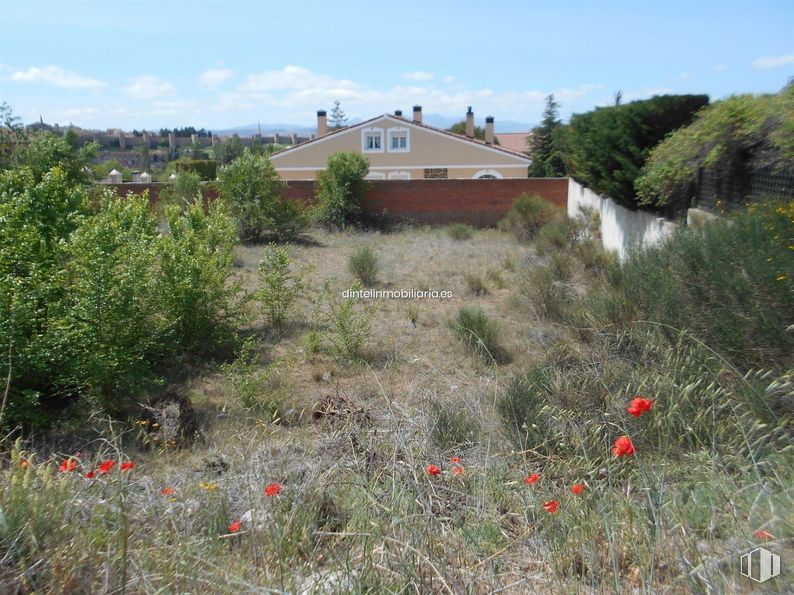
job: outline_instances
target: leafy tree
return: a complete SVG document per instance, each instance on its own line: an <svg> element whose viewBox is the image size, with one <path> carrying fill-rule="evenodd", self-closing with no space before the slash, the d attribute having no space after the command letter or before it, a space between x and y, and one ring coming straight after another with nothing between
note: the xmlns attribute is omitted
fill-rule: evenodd
<svg viewBox="0 0 794 595"><path fill-rule="evenodd" d="M196 202L202 205L202 198L201 177L196 173L189 170L184 170L177 173L176 177L171 183L169 189L161 191L161 198L169 198L178 201L182 204L190 204ZM166 196L162 195L166 192Z"/></svg>
<svg viewBox="0 0 794 595"><path fill-rule="evenodd" d="M715 168L728 180L739 180L758 170L794 171L794 82L790 84L776 95L740 95L716 102L700 112L692 124L675 132L654 148L640 176L635 182L636 191L642 204L672 207L676 209L688 208L694 195L696 180L701 167Z"/></svg>
<svg viewBox="0 0 794 595"><path fill-rule="evenodd" d="M528 171L530 177L557 177L565 175L565 167L558 149L559 136L555 132L562 126L559 117L559 104L554 98L554 94L549 94L546 99L546 105L541 124L533 129L530 135L528 155L533 159Z"/></svg>
<svg viewBox="0 0 794 595"><path fill-rule="evenodd" d="M242 156L244 151L244 147L239 137L235 135L225 139L221 139L215 146L215 159L219 165L226 165L231 163L236 159Z"/></svg>
<svg viewBox="0 0 794 595"><path fill-rule="evenodd" d="M14 115L13 110L9 104L4 102L0 104L0 170L5 169L11 166L11 157L18 145L23 144L27 139L27 132L19 117Z"/></svg>
<svg viewBox="0 0 794 595"><path fill-rule="evenodd" d="M296 237L307 226L307 220L299 204L295 201L284 198L283 194L286 184L279 176L268 157L255 155L246 149L243 155L229 165L222 167L218 176L218 186L221 197L237 220L241 236L245 240L257 242L263 240L267 236L272 236L279 241L285 241Z"/></svg>
<svg viewBox="0 0 794 595"><path fill-rule="evenodd" d="M361 202L367 186L365 179L369 171L369 162L367 158L358 152L339 152L331 155L328 159L326 167L319 175L317 181L319 203L316 212L316 217L319 223L328 228L335 229L341 229L349 225L359 225L364 217Z"/></svg>
<svg viewBox="0 0 794 595"><path fill-rule="evenodd" d="M340 102L336 100L330 114L331 128L335 130L343 128L348 119L346 113L342 110Z"/></svg>
<svg viewBox="0 0 794 595"><path fill-rule="evenodd" d="M84 183L88 181L88 163L95 157L98 145L92 142L87 143L81 147L77 148L77 137L75 131L69 130L63 136L59 136L49 131L44 131L30 135L27 143L21 146L14 154L14 163L19 166L28 168L36 181L40 181L47 172L57 166L64 172L70 182L77 183Z"/></svg>
<svg viewBox="0 0 794 595"><path fill-rule="evenodd" d="M567 164L570 175L596 192L611 197L620 203L633 208L637 205L634 187L634 182L654 146L671 132L689 124L699 109L708 104L708 97L704 95L664 95L645 100L606 107L600 107L586 113L573 115L568 125L558 129L558 147Z"/></svg>

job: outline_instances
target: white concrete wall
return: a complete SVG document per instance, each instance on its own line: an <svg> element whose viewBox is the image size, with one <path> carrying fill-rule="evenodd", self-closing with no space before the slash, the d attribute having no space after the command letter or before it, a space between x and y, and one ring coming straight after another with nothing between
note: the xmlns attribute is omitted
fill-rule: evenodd
<svg viewBox="0 0 794 595"><path fill-rule="evenodd" d="M671 234L676 227L676 223L644 211L633 211L617 204L613 199L601 196L569 178L567 211L569 216L576 217L579 213L579 205L589 207L600 214L602 241L605 249L617 251L621 260L626 258L629 250L633 245L655 245Z"/></svg>

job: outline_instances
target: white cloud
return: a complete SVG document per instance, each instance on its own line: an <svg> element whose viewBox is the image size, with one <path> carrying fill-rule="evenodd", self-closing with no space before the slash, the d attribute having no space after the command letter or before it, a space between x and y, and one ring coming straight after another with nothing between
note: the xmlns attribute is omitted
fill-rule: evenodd
<svg viewBox="0 0 794 595"><path fill-rule="evenodd" d="M443 82L446 83L450 83L454 82L455 78L455 77L451 75L447 75L443 77Z"/></svg>
<svg viewBox="0 0 794 595"><path fill-rule="evenodd" d="M51 84L59 87L71 89L80 89L97 90L106 87L107 83L93 78L85 77L71 71L52 65L41 67L30 67L26 70L13 72L10 76L10 80L24 82L41 82Z"/></svg>
<svg viewBox="0 0 794 595"><path fill-rule="evenodd" d="M788 55L769 57L765 57L754 60L752 63L753 68L758 69L770 69L777 68L794 64L794 54L788 54Z"/></svg>
<svg viewBox="0 0 794 595"><path fill-rule="evenodd" d="M233 90L221 93L210 109L220 112L267 112L284 121L306 121L316 109L329 109L335 100L339 100L347 113L365 118L418 104L423 105L426 113L464 114L470 104L480 116L490 112L499 119L534 118L542 112L545 97L551 92L566 107L595 91L604 88L604 84L584 84L577 87L547 90L517 90L497 91L489 88L471 89L450 89L445 86L438 87L431 82L418 81L411 84L381 88L314 72L300 66L287 66L281 69L250 75Z"/></svg>
<svg viewBox="0 0 794 595"><path fill-rule="evenodd" d="M433 79L433 74L428 72L417 70L418 71L407 72L402 75L405 79L413 81L429 81Z"/></svg>
<svg viewBox="0 0 794 595"><path fill-rule="evenodd" d="M176 90L174 86L166 81L158 77L149 75L144 75L136 77L132 80L132 84L123 88L123 91L135 99L144 100L151 100L174 95Z"/></svg>
<svg viewBox="0 0 794 595"><path fill-rule="evenodd" d="M690 80L694 78L694 77L695 76L688 72L684 72L679 75L679 79L682 80Z"/></svg>
<svg viewBox="0 0 794 595"><path fill-rule="evenodd" d="M717 64L719 65L715 65L712 69L713 72L723 72L727 70L727 65L723 64Z"/></svg>
<svg viewBox="0 0 794 595"><path fill-rule="evenodd" d="M348 91L358 88L356 84L346 79L340 79L326 75L319 75L306 68L292 65L288 65L279 70L266 71L261 73L249 75L238 90L245 92L270 92L274 90L300 90L323 89L338 89Z"/></svg>
<svg viewBox="0 0 794 595"><path fill-rule="evenodd" d="M199 81L202 86L210 88L216 88L219 86L231 77L233 73L230 69L224 68L212 68L203 72L199 77Z"/></svg>

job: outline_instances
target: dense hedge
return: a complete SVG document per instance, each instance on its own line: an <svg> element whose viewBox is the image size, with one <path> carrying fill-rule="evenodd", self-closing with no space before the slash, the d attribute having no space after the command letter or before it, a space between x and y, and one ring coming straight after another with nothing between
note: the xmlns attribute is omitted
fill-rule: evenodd
<svg viewBox="0 0 794 595"><path fill-rule="evenodd" d="M560 130L556 142L562 146L558 148L563 155L570 175L600 194L604 194L629 207L635 207L637 203L634 187L634 182L653 148L671 132L692 122L696 112L708 104L708 95L664 95L620 105L599 108L583 114L574 114L569 123Z"/></svg>

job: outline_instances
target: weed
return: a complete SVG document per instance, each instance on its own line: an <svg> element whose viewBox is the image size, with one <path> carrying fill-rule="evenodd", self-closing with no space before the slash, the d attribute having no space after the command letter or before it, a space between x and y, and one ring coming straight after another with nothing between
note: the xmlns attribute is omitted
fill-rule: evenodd
<svg viewBox="0 0 794 595"><path fill-rule="evenodd" d="M378 260L372 249L368 246L364 246L355 250L350 256L348 260L348 269L353 276L361 282L364 286L371 287L375 285L377 281L378 271Z"/></svg>
<svg viewBox="0 0 794 595"><path fill-rule="evenodd" d="M465 224L461 223L455 223L447 226L447 233L452 239L460 241L469 239L473 236L473 231L471 227Z"/></svg>

